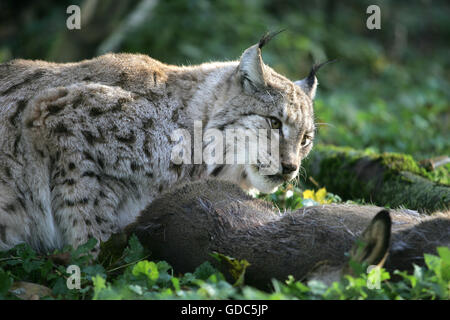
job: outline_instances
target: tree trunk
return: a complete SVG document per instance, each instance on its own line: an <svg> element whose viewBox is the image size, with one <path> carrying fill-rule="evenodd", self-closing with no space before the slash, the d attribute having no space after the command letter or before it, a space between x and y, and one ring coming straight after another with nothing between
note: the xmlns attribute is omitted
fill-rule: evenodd
<svg viewBox="0 0 450 320"><path fill-rule="evenodd" d="M322 145L315 147L303 165L309 178L307 184L313 181L327 188L327 190L340 196L345 200L362 199L367 202L392 208L403 206L407 208L429 213L434 211L448 209L450 205L450 187L449 183L450 175L449 165L438 168L433 171L428 171L417 163L411 156L397 153L387 153L379 154L369 151L360 151L345 147L326 146Z"/></svg>

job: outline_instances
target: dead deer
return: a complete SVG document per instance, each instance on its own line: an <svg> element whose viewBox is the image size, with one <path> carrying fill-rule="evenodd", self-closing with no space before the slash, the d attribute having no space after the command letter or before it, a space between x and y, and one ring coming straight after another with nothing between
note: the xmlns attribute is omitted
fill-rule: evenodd
<svg viewBox="0 0 450 320"><path fill-rule="evenodd" d="M450 246L450 215L446 212L433 217L418 216L401 210L385 210L379 207L341 204L316 206L280 213L270 203L253 198L245 193L234 183L216 180L206 180L185 185L164 194L149 205L127 229L128 234L135 233L142 243L150 249L154 258L168 261L177 272L189 272L205 261L215 261L209 253L216 252L239 259L246 259L251 265L247 270L245 278L247 284L263 287L273 278L284 280L291 274L297 279L321 279L328 283L351 271L348 264L349 259L370 265L384 264L387 269L410 270L413 264L423 264L423 253L435 253L436 246Z"/></svg>

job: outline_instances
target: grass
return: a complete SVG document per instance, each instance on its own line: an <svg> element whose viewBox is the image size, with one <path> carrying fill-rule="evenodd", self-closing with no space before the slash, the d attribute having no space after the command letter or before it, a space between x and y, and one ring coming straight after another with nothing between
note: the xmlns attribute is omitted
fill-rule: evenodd
<svg viewBox="0 0 450 320"><path fill-rule="evenodd" d="M75 250L69 247L50 256L38 256L28 245L20 245L9 251L0 254L0 299L18 299L17 295L24 297L20 290L12 290L13 281L24 281L48 287L46 295L41 295L40 299L115 299L279 299L438 299L450 299L450 248L442 247L437 249L438 255L425 255L426 267L415 266L413 274L397 271L390 275L385 269L373 270L368 274L362 273L357 277L346 276L340 281L327 286L319 281L300 282L291 277L282 281L272 280L271 289L264 291L245 285L245 261L238 262L234 267L242 280L232 284L226 281L223 275L208 262L203 263L190 273L176 274L167 262L147 260L147 254L136 238L132 236L121 257L112 264L107 264L96 261L91 261L88 251L95 246L96 240L92 240ZM80 289L68 289L67 282L72 283L71 276L64 265L58 264L57 256L67 258L66 263L80 266ZM401 279L395 282L390 279L395 275Z"/></svg>
<svg viewBox="0 0 450 320"><path fill-rule="evenodd" d="M37 255L27 244L22 244L7 252L0 253L0 299L30 298L31 293L37 291L36 284L44 286L46 294L37 294L42 299L228 299L450 299L450 249L446 247L437 248L438 255L425 254L426 267L415 266L412 274L399 270L391 274L383 269L376 270L368 274L360 271L366 270L365 266L357 266L358 276L348 276L328 286L318 281L300 282L290 276L286 279L272 280L271 289L264 291L245 285L245 271L249 264L244 259L240 261L215 253L215 258L226 261L235 280L231 283L215 268L208 262L203 263L190 273L177 274L166 261L152 261L151 257L135 236L131 236L126 247L107 256L102 255L94 261L88 252L96 245L96 240L92 239L76 249L69 246L48 256ZM281 210L296 209L311 205L343 202L339 197L327 192L325 188L303 191L291 184L287 184L271 195L257 195L271 201ZM69 289L67 283L73 283L72 271L67 269L68 264L80 267L80 289ZM19 282L32 282L31 288L25 290L32 292L25 295L13 284ZM379 280L379 289L373 289ZM396 281L391 280L395 275Z"/></svg>

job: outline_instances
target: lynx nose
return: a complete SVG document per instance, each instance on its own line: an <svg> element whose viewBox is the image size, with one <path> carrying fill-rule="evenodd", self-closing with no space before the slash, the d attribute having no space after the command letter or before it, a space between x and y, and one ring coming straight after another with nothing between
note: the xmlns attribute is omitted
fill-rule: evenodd
<svg viewBox="0 0 450 320"><path fill-rule="evenodd" d="M285 174L289 174L297 170L298 167L297 164L291 163L281 163L282 167L282 173Z"/></svg>

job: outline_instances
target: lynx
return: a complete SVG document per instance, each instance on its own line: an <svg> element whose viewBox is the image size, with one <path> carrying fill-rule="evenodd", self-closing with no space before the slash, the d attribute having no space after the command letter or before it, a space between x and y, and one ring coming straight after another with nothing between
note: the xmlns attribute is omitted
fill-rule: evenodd
<svg viewBox="0 0 450 320"><path fill-rule="evenodd" d="M423 264L424 253L435 253L436 246L450 246L450 212L438 214L433 217L416 216L399 210L388 211L378 207L341 204L306 207L296 211L281 213L274 209L270 203L252 198L231 182L207 179L182 186L178 189L165 193L146 208L133 224L129 225L126 230L128 235L136 234L140 241L151 250L153 259L167 260L177 272L190 272L205 261L217 262L209 254L215 251L239 259L247 259L251 265L246 272L246 283L266 289L272 277L284 281L291 274L297 279L318 279L328 283L337 280L344 274L353 272L348 263L347 251L354 261L374 265L385 263L387 269L411 270L413 262L418 265Z"/></svg>
<svg viewBox="0 0 450 320"><path fill-rule="evenodd" d="M260 50L274 35L268 35L244 51L239 61L206 63L196 66L176 66L164 64L145 55L133 54L109 54L81 62L60 64L41 61L15 60L0 65L0 250L5 250L25 241L42 253L68 244L76 246L92 237L104 241L133 221L139 212L163 191L183 182L212 177L234 181L247 190L252 188L268 192L297 175L302 160L312 148L314 133L313 100L317 88L316 68L303 80L292 82L263 63ZM171 160L171 150L178 143L171 138L171 133L180 128L192 133L194 121L199 121L205 129L223 130L233 128L278 130L280 164L275 174L261 176L258 164L174 164Z"/></svg>

